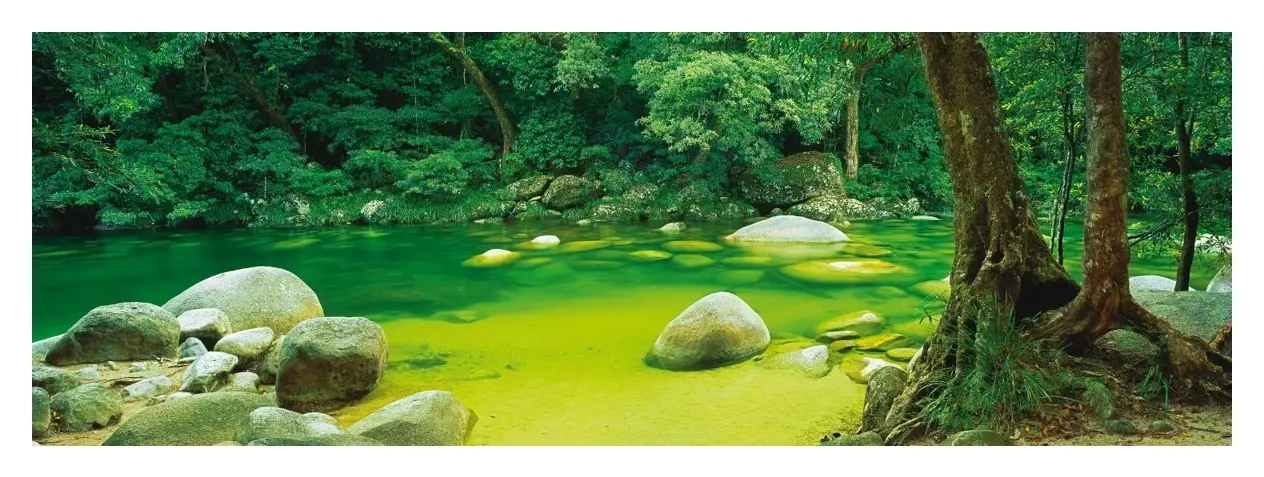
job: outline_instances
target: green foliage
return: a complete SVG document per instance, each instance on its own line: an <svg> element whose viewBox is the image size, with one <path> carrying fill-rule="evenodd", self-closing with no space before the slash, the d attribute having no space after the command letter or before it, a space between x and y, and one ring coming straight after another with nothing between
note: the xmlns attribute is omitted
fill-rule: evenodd
<svg viewBox="0 0 1264 477"><path fill-rule="evenodd" d="M413 194L419 197L440 202L452 201L462 193L469 180L469 175L461 163L453 154L445 152L431 156L421 161L416 162L409 167L406 176L397 185L407 194Z"/></svg>
<svg viewBox="0 0 1264 477"><path fill-rule="evenodd" d="M574 115L564 110L536 110L522 120L514 154L520 157L520 162L532 171L550 173L574 171L579 164L585 144L580 123Z"/></svg>
<svg viewBox="0 0 1264 477"><path fill-rule="evenodd" d="M931 381L935 389L922 409L927 426L944 431L990 428L1004 432L1006 426L1014 426L1040 412L1067 384L1068 376L1058 368L1056 356L1059 351L1053 343L1023 337L1012 311L1002 311L994 300L988 302L975 302L970 313L976 327L973 334L974 339L964 342L965 365L956 370L936 370Z"/></svg>

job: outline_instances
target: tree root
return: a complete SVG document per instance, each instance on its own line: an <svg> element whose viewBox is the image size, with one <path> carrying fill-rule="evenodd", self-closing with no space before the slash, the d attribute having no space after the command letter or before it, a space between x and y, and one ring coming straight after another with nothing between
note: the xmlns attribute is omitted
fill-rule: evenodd
<svg viewBox="0 0 1264 477"><path fill-rule="evenodd" d="M1176 330L1168 323L1152 314L1131 299L1122 305L1122 310L1127 321L1159 347L1162 361L1160 365L1170 378L1170 387L1174 396L1185 399L1192 399L1200 397L1226 401L1231 400L1231 359L1221 353L1199 338Z"/></svg>
<svg viewBox="0 0 1264 477"><path fill-rule="evenodd" d="M1218 331L1208 343L1211 348L1222 354L1228 355L1228 349L1231 345L1231 327L1231 317Z"/></svg>

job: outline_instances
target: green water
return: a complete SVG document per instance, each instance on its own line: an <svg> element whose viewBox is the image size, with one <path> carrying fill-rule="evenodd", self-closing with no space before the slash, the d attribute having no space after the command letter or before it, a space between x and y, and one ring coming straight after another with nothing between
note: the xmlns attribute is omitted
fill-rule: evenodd
<svg viewBox="0 0 1264 477"><path fill-rule="evenodd" d="M358 404L333 413L344 426L398 398L427 389L451 390L480 416L470 444L813 444L821 434L856 424L865 390L836 369L820 380L763 368L752 362L701 372L669 372L646 366L641 360L665 324L698 298L723 289L739 295L762 316L776 340L807 335L815 323L849 311L868 308L886 316L888 330L907 335L917 347L932 329L919 321L929 300L912 286L948 276L953 246L951 221L857 222L844 230L854 241L892 252L879 258L913 270L895 281L876 285L807 285L780 274L779 267L799 259L774 250L770 264L731 265L721 259L763 253L729 247L704 254L718 262L688 270L671 261L639 262L629 259L628 252L663 249L665 242L679 240L717 241L743 224L697 224L671 237L651 225L601 225L585 227L537 223L302 230L228 230L102 234L92 238L36 238L34 244L33 339L59 334L94 306L127 301L162 303L197 281L225 270L268 264L295 272L316 291L328 316L365 316L383 325L390 344L389 369L378 388ZM576 253L524 250L521 244L542 233L560 236L563 242L606 239L608 247ZM467 268L461 262L492 247L521 251L523 259L502 268ZM1170 261L1133 260L1130 275L1153 274L1174 277ZM1068 269L1078 278L1079 243L1068 243ZM469 324L450 319L451 311L484 318ZM1195 275L1193 287L1204 288L1210 276ZM1077 224L1066 235L1080 236Z"/></svg>

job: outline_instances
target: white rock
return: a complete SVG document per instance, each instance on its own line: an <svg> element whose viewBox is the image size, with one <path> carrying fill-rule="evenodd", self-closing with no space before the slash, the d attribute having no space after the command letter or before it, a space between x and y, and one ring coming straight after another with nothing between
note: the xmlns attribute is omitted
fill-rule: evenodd
<svg viewBox="0 0 1264 477"><path fill-rule="evenodd" d="M734 242L810 243L834 243L850 241L848 237L842 232L833 226L827 223L793 215L783 215L770 218L745 226L725 238Z"/></svg>
<svg viewBox="0 0 1264 477"><path fill-rule="evenodd" d="M861 371L861 375L866 382L871 378L874 372L883 367L887 367L889 366L898 368L899 366L881 359L865 357L863 358L867 364Z"/></svg>
<svg viewBox="0 0 1264 477"><path fill-rule="evenodd" d="M260 378L256 373L250 372L240 372L232 375L231 383L218 391L227 392L235 392L258 393L258 387L260 382Z"/></svg>
<svg viewBox="0 0 1264 477"><path fill-rule="evenodd" d="M247 365L256 361L267 351L274 338L274 331L267 327L260 327L236 332L224 337L215 344L215 351L228 353L238 357L241 364Z"/></svg>
<svg viewBox="0 0 1264 477"><path fill-rule="evenodd" d="M123 388L125 401L131 401L146 397L155 396L170 392L174 389L174 384L171 379L166 376L156 376L132 384Z"/></svg>
<svg viewBox="0 0 1264 477"><path fill-rule="evenodd" d="M792 370L800 372L806 376L819 378L828 374L830 370L827 362L829 353L827 345L815 345L807 348L780 354L761 361L761 365L771 369Z"/></svg>
<svg viewBox="0 0 1264 477"><path fill-rule="evenodd" d="M183 375L180 391L195 393L211 392L221 387L228 382L230 374L239 361L238 357L224 352L213 351L207 353L196 360L188 367Z"/></svg>
<svg viewBox="0 0 1264 477"><path fill-rule="evenodd" d="M1129 286L1131 292L1146 291L1165 291L1170 292L1175 290L1176 281L1170 278L1154 275L1144 275L1129 278ZM1194 291L1191 287L1188 291Z"/></svg>
<svg viewBox="0 0 1264 477"><path fill-rule="evenodd" d="M554 235L543 235L534 238L531 241L532 244L548 246L552 245L556 245L560 244L560 238Z"/></svg>
<svg viewBox="0 0 1264 477"><path fill-rule="evenodd" d="M129 369L129 372L142 372L148 370L148 365L144 362L134 362Z"/></svg>
<svg viewBox="0 0 1264 477"><path fill-rule="evenodd" d="M686 223L681 222L673 222L662 226L659 230L663 232L674 233L683 231L687 229Z"/></svg>
<svg viewBox="0 0 1264 477"><path fill-rule="evenodd" d="M81 380L92 381L100 379L98 366L94 364L81 369L75 372L74 375Z"/></svg>

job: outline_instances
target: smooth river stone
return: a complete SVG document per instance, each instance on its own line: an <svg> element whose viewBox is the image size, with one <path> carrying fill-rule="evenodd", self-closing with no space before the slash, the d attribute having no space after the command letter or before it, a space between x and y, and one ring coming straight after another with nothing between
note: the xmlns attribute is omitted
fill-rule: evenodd
<svg viewBox="0 0 1264 477"><path fill-rule="evenodd" d="M712 242L696 241L673 241L662 244L662 248L670 252L679 253L705 253L716 252L724 250L724 246Z"/></svg>
<svg viewBox="0 0 1264 477"><path fill-rule="evenodd" d="M876 333L882 329L885 323L885 319L875 312L868 310L860 310L838 315L820 323L813 328L813 334L820 336L832 331L850 331L862 336Z"/></svg>
<svg viewBox="0 0 1264 477"><path fill-rule="evenodd" d="M886 256L892 253L888 250L874 246L852 243L848 243L843 247L842 252L851 255L862 257L874 258Z"/></svg>
<svg viewBox="0 0 1264 477"><path fill-rule="evenodd" d="M886 279L897 278L910 274L911 270L905 267L876 259L857 259L853 260L820 260L804 262L786 266L781 268L782 273L792 278L809 283L833 285L846 284L860 284L880 282Z"/></svg>
<svg viewBox="0 0 1264 477"><path fill-rule="evenodd" d="M603 240L589 240L585 241L574 241L563 243L557 247L558 251L564 253L573 253L599 249L608 247L612 245L611 241Z"/></svg>
<svg viewBox="0 0 1264 477"><path fill-rule="evenodd" d="M728 285L744 285L757 283L765 277L766 272L762 270L729 270L721 273L716 277L720 283Z"/></svg>
<svg viewBox="0 0 1264 477"><path fill-rule="evenodd" d="M885 351L906 346L910 344L910 340L905 336L893 333L886 333L868 337L857 340L857 346L859 350L866 351Z"/></svg>
<svg viewBox="0 0 1264 477"><path fill-rule="evenodd" d="M673 257L672 260L676 266L687 269L694 269L709 266L717 262L713 259L702 255L688 254L681 254Z"/></svg>
<svg viewBox="0 0 1264 477"><path fill-rule="evenodd" d="M521 254L516 252L500 249L491 249L484 253L470 258L463 262L463 266L470 267L482 268L491 267L497 267L509 264L521 258Z"/></svg>
<svg viewBox="0 0 1264 477"><path fill-rule="evenodd" d="M918 349L910 348L895 348L887 351L885 355L893 360L907 362L911 360L918 351Z"/></svg>
<svg viewBox="0 0 1264 477"><path fill-rule="evenodd" d="M656 250L640 250L628 253L628 259L630 260L644 262L652 262L670 259L673 255L667 252Z"/></svg>

